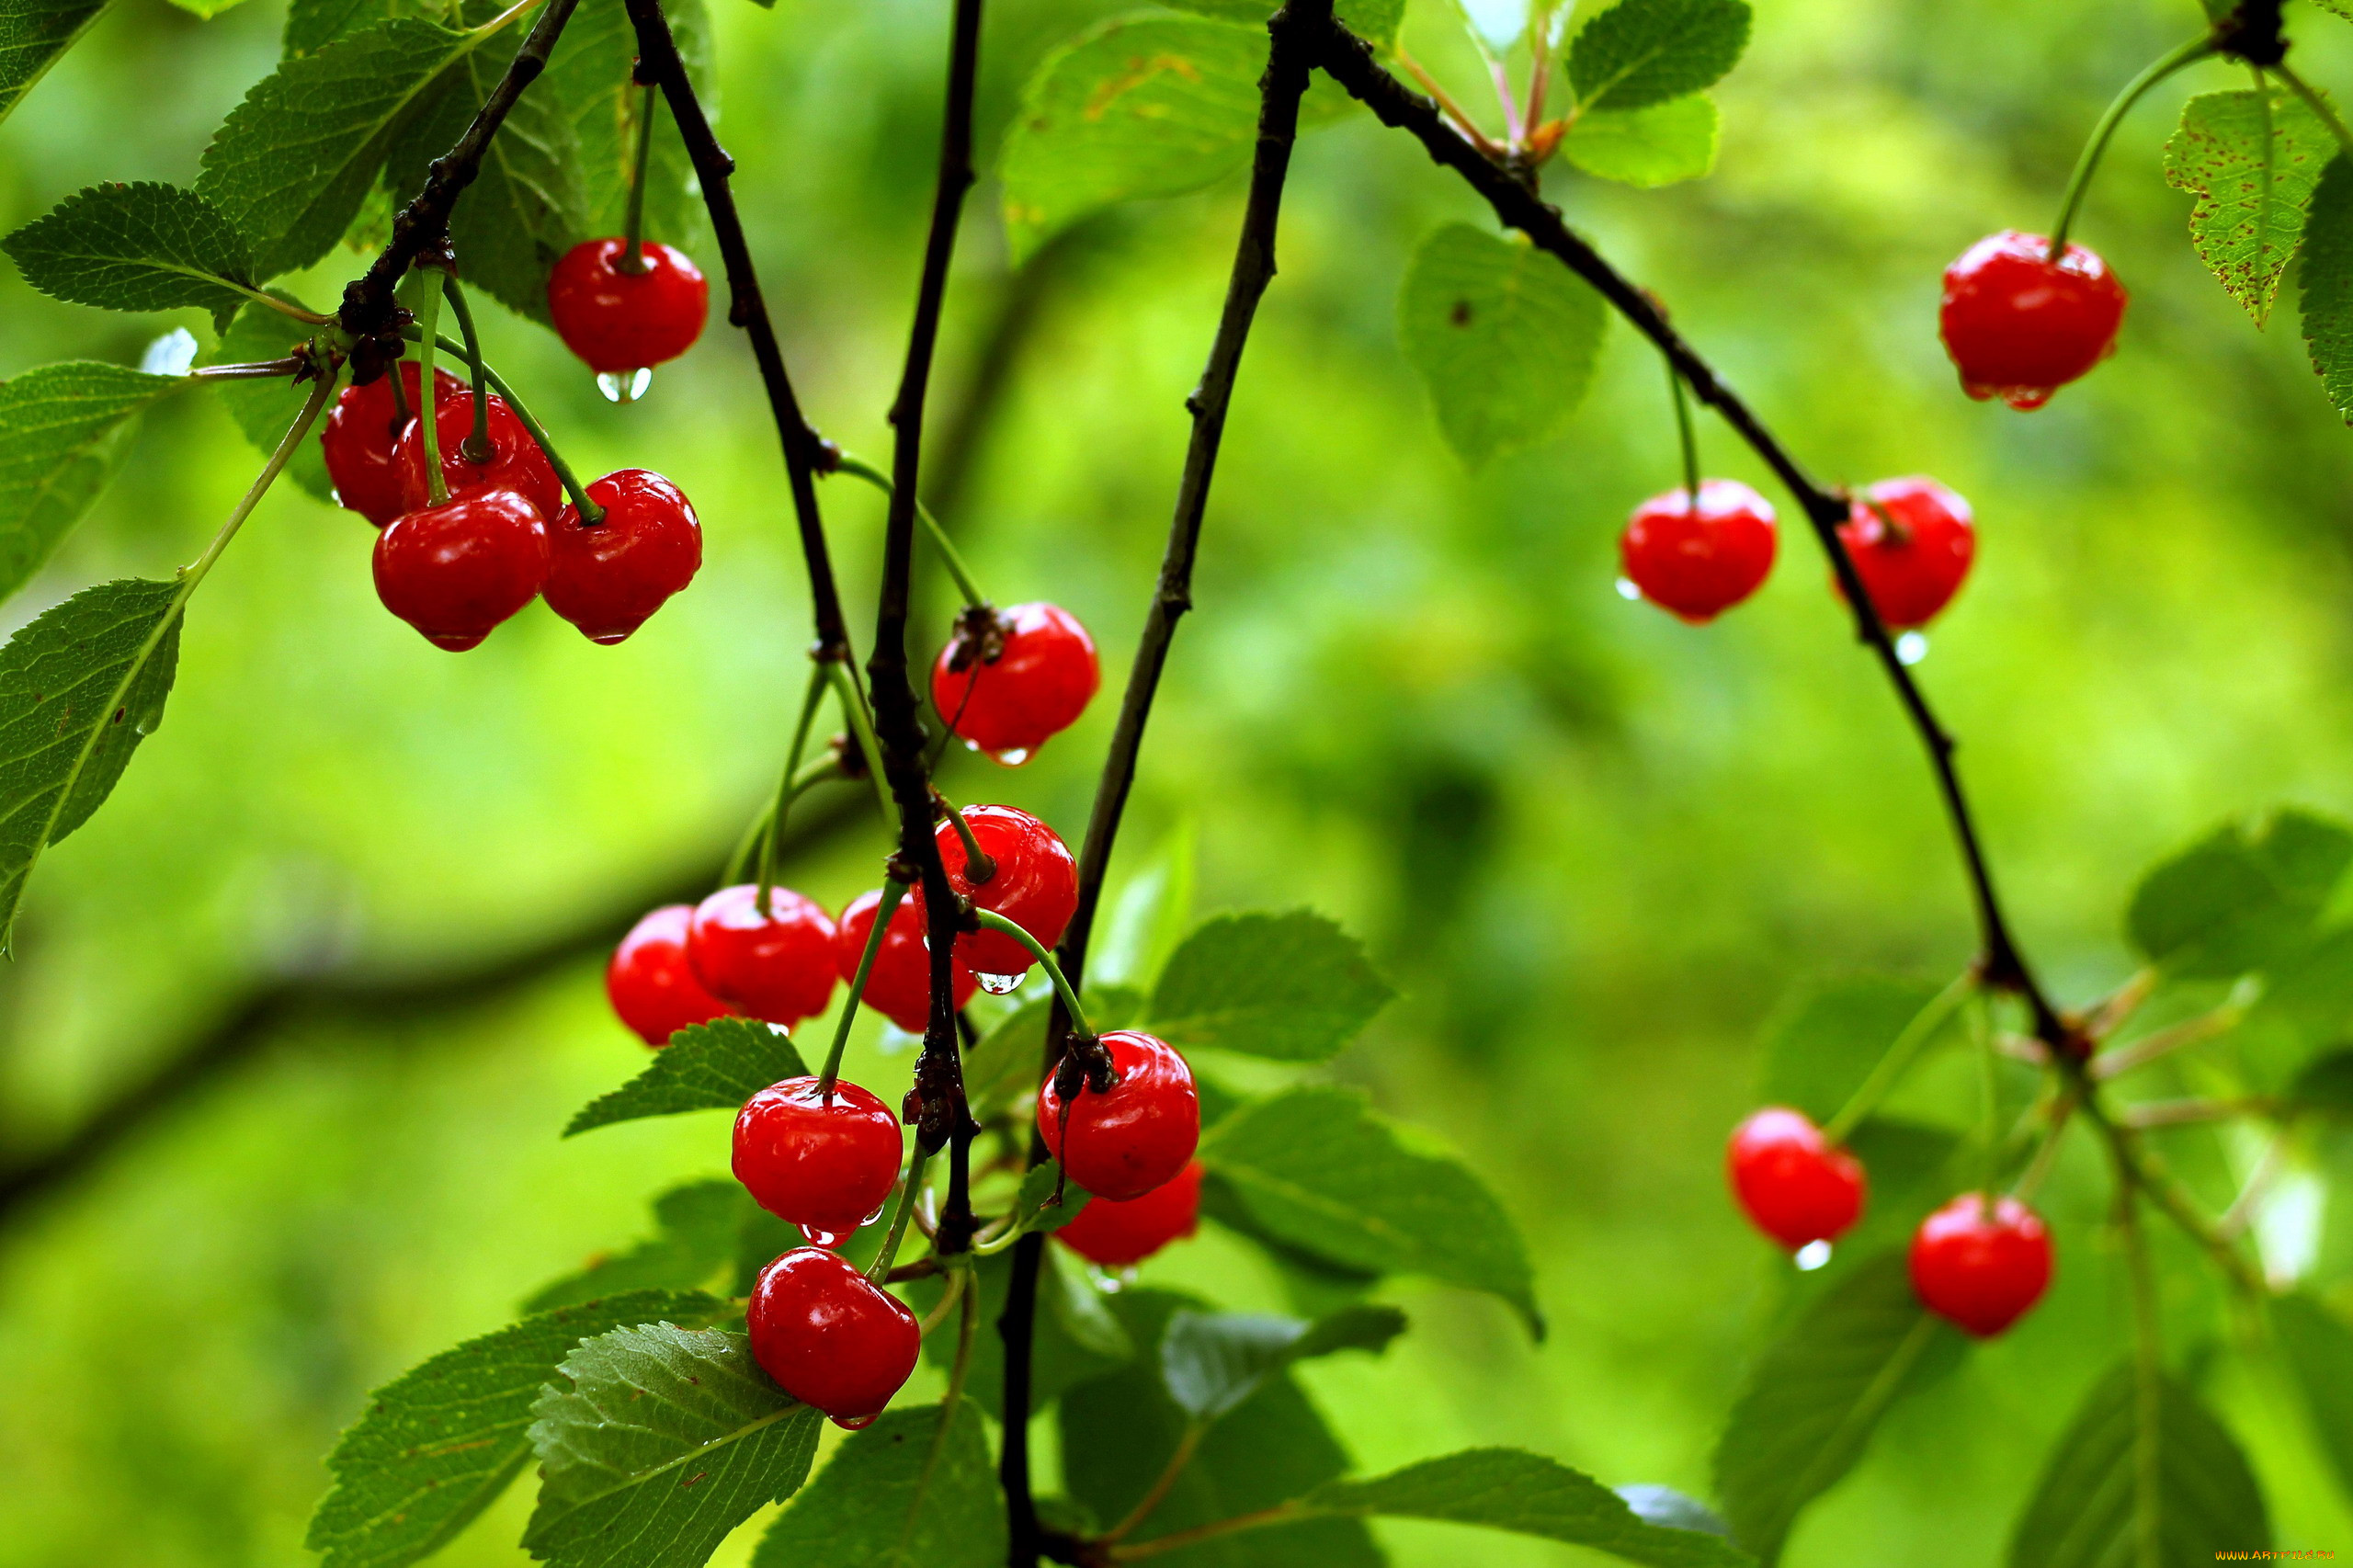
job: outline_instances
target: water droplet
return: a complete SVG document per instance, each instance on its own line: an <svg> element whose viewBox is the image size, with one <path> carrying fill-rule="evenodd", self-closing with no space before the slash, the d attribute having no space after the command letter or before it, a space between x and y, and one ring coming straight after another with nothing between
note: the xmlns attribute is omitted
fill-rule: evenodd
<svg viewBox="0 0 2353 1568"><path fill-rule="evenodd" d="M829 1250L838 1250L848 1238L850 1233L837 1233L801 1222L798 1228L809 1244Z"/></svg>
<svg viewBox="0 0 2353 1568"><path fill-rule="evenodd" d="M1803 1245L1793 1255L1796 1267L1802 1271L1814 1271L1829 1262L1832 1255L1831 1242L1817 1239Z"/></svg>
<svg viewBox="0 0 2353 1568"><path fill-rule="evenodd" d="M1631 601L1639 601L1642 597L1642 592L1638 585L1627 577L1621 576L1615 581L1616 590L1622 598Z"/></svg>
<svg viewBox="0 0 2353 1568"><path fill-rule="evenodd" d="M1022 766L1035 755L1031 748L1012 748L989 754L995 761L1003 766L1010 767Z"/></svg>
<svg viewBox="0 0 2353 1568"><path fill-rule="evenodd" d="M142 372L154 375L176 377L188 375L199 352L198 340L185 328L176 328L151 342L142 354L140 368Z"/></svg>
<svg viewBox="0 0 2353 1568"><path fill-rule="evenodd" d="M642 398L650 385L653 371L648 367L626 372L599 372L595 379L598 389L608 401L618 403L629 403Z"/></svg>
<svg viewBox="0 0 2353 1568"><path fill-rule="evenodd" d="M1924 660L1927 653L1929 646L1927 638L1919 631L1906 631L1895 640L1894 648L1898 661L1906 665L1915 665Z"/></svg>
<svg viewBox="0 0 2353 1568"><path fill-rule="evenodd" d="M1021 985L1024 976L1017 974L1010 975L982 972L975 975L981 988L989 994L998 996L1010 994Z"/></svg>
<svg viewBox="0 0 2353 1568"><path fill-rule="evenodd" d="M889 1204L887 1198L883 1202L879 1204L858 1222L861 1227L872 1224L881 1217Z"/></svg>
<svg viewBox="0 0 2353 1568"><path fill-rule="evenodd" d="M878 1412L865 1416L852 1417L831 1417L834 1424L844 1430L855 1432L872 1426L881 1413Z"/></svg>

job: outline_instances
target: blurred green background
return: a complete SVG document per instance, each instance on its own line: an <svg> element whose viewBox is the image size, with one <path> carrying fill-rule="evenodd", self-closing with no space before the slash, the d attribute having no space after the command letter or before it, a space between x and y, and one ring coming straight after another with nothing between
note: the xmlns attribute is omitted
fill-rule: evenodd
<svg viewBox="0 0 2353 1568"><path fill-rule="evenodd" d="M1759 1028L1808 979L1864 969L1949 976L1971 955L1967 901L1920 755L1798 533L1757 601L1699 631L1614 593L1616 528L1632 502L1676 482L1656 358L1617 329L1594 398L1563 440L1467 477L1440 442L1392 325L1397 279L1429 227L1485 215L1412 145L1356 116L1302 143L1283 222L1281 268L1244 367L1197 585L1146 751L1121 865L1189 825L1203 909L1313 902L1363 935L1404 995L1336 1070L1462 1149L1528 1231L1553 1335L1534 1348L1495 1302L1398 1284L1415 1331L1381 1362L1342 1357L1302 1374L1361 1463L1377 1468L1478 1441L1535 1447L1604 1478L1705 1490L1712 1434L1790 1277L1722 1193L1721 1139L1749 1102ZM2119 910L2142 867L2223 815L2285 801L2353 812L2353 445L2306 368L2290 302L2259 335L2192 255L2155 156L2183 96L2243 83L2210 65L2168 83L2125 128L2080 229L2134 291L2117 358L2031 417L1963 399L1933 331L1938 268L1984 231L2046 224L2080 137L2117 84L2197 24L2189 4L1763 0L1749 60L1722 88L1724 147L1711 180L1643 195L1555 171L1549 194L1642 281L1825 479L1932 472L1976 504L1981 562L1920 672L1954 728L2019 932L2064 1000L2082 1002L2128 973ZM809 625L773 437L741 339L720 324L635 407L611 407L550 335L487 307L487 344L585 468L658 465L695 498L710 547L697 585L623 647L597 649L537 606L463 659L437 653L374 603L366 525L281 486L194 604L169 718L95 823L45 859L0 983L0 1149L35 1153L264 987L309 973L427 976L519 950L714 865L778 765ZM543 1280L643 1232L654 1190L725 1167L725 1119L707 1114L556 1140L572 1108L636 1069L642 1051L605 1012L595 956L460 1007L290 1025L0 1231L0 1563L294 1564L327 1448L374 1384L458 1338L498 1325ZM954 409L1008 298L1036 304L949 521L998 598L1052 597L1096 631L1115 687L1145 603L1239 210L1240 183L1091 223L1022 291L984 180L959 251L938 404ZM849 449L881 458L932 175L946 8L933 0L713 2L724 137L768 293L812 417ZM2088 1149L2075 1145L2048 1201L2061 1228L2061 1280L2042 1311L1890 1422L1861 1468L1801 1526L1793 1565L1994 1562L2050 1439L2125 1335ZM0 130L0 225L13 229L96 179L191 180L210 129L275 60L281 7L252 0L207 23L153 0L125 0ZM258 463L220 408L197 395L164 403L116 484L6 625L85 584L191 559ZM2281 1545L2353 1550L2353 1518L2262 1361L2226 1361L2209 1386L2265 1476ZM71 356L130 362L180 317L121 318L40 298L0 277L0 376ZM950 794L1023 804L1078 836L1114 705L1108 699L1021 771L960 759ZM1036 59L1112 6L1087 0L991 0L982 121L992 148ZM1241 1305L1281 1306L1281 1283L1243 1245L1211 1233L1144 1270ZM792 881L835 908L875 880L881 832L854 811L791 865ZM1381 1527L1400 1563L1586 1562L1570 1550L1430 1527ZM847 591L869 603L881 513L870 492L825 493ZM2353 34L2310 6L2291 14L2309 71L2353 85ZM1476 83L1446 6L1422 0L1405 37L1464 91ZM519 1562L520 1491L447 1553L451 1564ZM892 1092L906 1062L860 1035L853 1074ZM1719 427L1702 427L1709 469L1766 483ZM946 585L931 581L922 643L945 635ZM358 260L340 255L302 284L316 301ZM2332 1215L2324 1281L2353 1269Z"/></svg>

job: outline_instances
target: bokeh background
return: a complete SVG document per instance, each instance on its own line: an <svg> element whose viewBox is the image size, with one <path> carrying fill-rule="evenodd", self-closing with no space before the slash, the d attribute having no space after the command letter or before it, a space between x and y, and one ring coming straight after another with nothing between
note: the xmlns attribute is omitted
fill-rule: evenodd
<svg viewBox="0 0 2353 1568"><path fill-rule="evenodd" d="M44 860L0 983L0 1151L33 1159L199 1040L230 1040L218 1066L167 1074L158 1115L0 1219L0 1563L295 1564L328 1448L373 1385L451 1341L497 1325L541 1281L645 1231L648 1195L726 1164L717 1113L556 1139L573 1108L637 1069L642 1051L605 1012L594 950L475 986L448 984L709 876L779 763L809 627L774 441L745 349L720 324L634 407L612 407L547 334L485 306L487 345L586 468L658 465L696 499L710 552L695 587L621 648L594 648L538 606L462 659L434 651L374 603L366 526L281 485L195 602L170 714L98 819ZM1382 1361L1340 1358L1302 1376L1368 1468L1487 1441L1535 1447L1603 1477L1705 1491L1711 1438L1790 1278L1722 1193L1720 1141L1751 1099L1759 1030L1810 980L1870 969L1943 979L1971 955L1966 896L1919 753L1797 533L1756 602L1698 631L1615 593L1614 534L1631 504L1677 478L1656 357L1617 329L1592 401L1562 440L1467 476L1441 443L1393 328L1397 280L1424 232L1483 213L1413 146L1357 116L1302 143L1283 222L1282 267L1248 353L1201 558L1114 881L1175 833L1198 844L1198 909L1316 903L1361 934L1404 994L1335 1070L1464 1151L1528 1232L1553 1335L1534 1347L1495 1302L1397 1283L1415 1331ZM1931 472L1976 503L1981 562L1920 672L1950 722L2020 933L2063 998L2082 1002L2129 973L2119 911L2143 867L2223 816L2284 801L2353 812L2353 448L2305 365L2290 300L2259 335L2191 254L2156 154L2183 96L2243 83L2210 65L2163 86L2125 128L2080 227L2134 291L2116 359L2031 417L1962 398L1933 330L1938 268L1984 231L2046 224L2080 137L2115 85L2198 23L2188 4L1763 0L1749 60L1720 90L1725 138L1713 178L1640 194L1555 170L1549 187L1828 479ZM1013 275L985 180L958 256L936 435L970 454L939 499L998 598L1052 597L1095 629L1116 682L1143 609L1239 211L1240 184L1109 215ZM929 197L947 8L929 0L713 0L723 140L805 403L829 436L880 458ZM2074 1147L2052 1192L2063 1260L2051 1304L1890 1422L1864 1463L1799 1529L1793 1565L1992 1563L2050 1440L2126 1332L2097 1220L2096 1161ZM0 130L0 222L12 229L98 178L190 181L211 128L275 60L282 7L251 0L213 19L125 0ZM81 585L192 558L258 461L211 400L166 402L97 511L6 618L10 628ZM2282 1544L2353 1550L2353 1518L2262 1361L2222 1358L2207 1381L2266 1478ZM0 375L72 356L124 361L198 314L127 319L37 297L0 277ZM1114 706L1108 699L1020 771L960 759L949 792L1036 810L1076 838ZM981 116L993 149L1039 56L1113 6L1090 0L992 0ZM880 830L847 800L795 852L792 881L835 907L875 880ZM1283 1286L1244 1245L1212 1233L1144 1271L1243 1305L1282 1306ZM1384 1525L1400 1563L1585 1562L1568 1548ZM881 512L867 491L825 494L848 593L870 603ZM275 988L363 983L425 994L419 1006L285 1006L222 1033ZM1421 0L1405 36L1464 91L1477 83L1447 6ZM520 1491L449 1550L451 1564L519 1562ZM2323 80L2353 85L2353 34L2300 6L2300 58ZM853 1072L884 1086L906 1063L861 1028ZM1702 426L1709 469L1766 483L1720 428ZM2338 1214L2315 1264L2325 1282L2353 1267ZM922 642L943 635L947 585L931 580ZM342 255L302 283L331 299ZM1966 1120L1927 1086L1915 1112Z"/></svg>

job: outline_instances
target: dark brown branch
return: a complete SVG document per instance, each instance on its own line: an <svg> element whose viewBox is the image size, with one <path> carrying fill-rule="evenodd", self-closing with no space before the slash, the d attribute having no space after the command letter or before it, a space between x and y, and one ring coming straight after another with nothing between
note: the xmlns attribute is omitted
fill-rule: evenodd
<svg viewBox="0 0 2353 1568"><path fill-rule="evenodd" d="M1317 63L1387 125L1414 134L1435 162L1459 174L1489 204L1501 222L1518 230L1580 277L1668 358L1696 397L1712 407L1772 470L1797 499L1829 561L1855 619L1858 635L1874 653L1927 750L1964 860L1980 925L1984 979L2021 996L2033 1015L2035 1034L2056 1050L2080 1055L2086 1045L2050 1004L2009 929L1952 756L1956 744L1935 715L1877 614L1837 529L1849 517L1850 502L1816 483L1717 373L1672 327L1653 300L1566 227L1559 212L1512 173L1485 158L1446 123L1437 105L1391 76L1364 41L1336 22L1324 31Z"/></svg>

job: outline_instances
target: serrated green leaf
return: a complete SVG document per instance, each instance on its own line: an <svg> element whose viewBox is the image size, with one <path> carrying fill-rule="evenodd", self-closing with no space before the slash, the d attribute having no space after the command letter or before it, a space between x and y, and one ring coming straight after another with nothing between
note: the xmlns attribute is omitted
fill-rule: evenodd
<svg viewBox="0 0 2353 1568"><path fill-rule="evenodd" d="M2314 0L2325 9L2349 19L2353 19L2353 0ZM2228 0L2206 0L2210 13L2218 19L2230 14L2232 7Z"/></svg>
<svg viewBox="0 0 2353 1568"><path fill-rule="evenodd" d="M2103 1568L2128 1562L2145 1568L2183 1568L2211 1563L2224 1551L2258 1551L2270 1545L2269 1525L2261 1494L2234 1441L2185 1387L2163 1374L2153 1391L2154 1423L2143 1427L2143 1393L2134 1367L2128 1361L2099 1379L2052 1450L2040 1482L2018 1523L2007 1561L2011 1568ZM2156 1484L2145 1496L2139 1483L2144 1443L2155 1446Z"/></svg>
<svg viewBox="0 0 2353 1568"><path fill-rule="evenodd" d="M0 243L32 287L61 300L113 310L144 312L194 306L212 312L221 328L251 296L251 263L244 242L225 217L197 193L168 185L143 182L91 186Z"/></svg>
<svg viewBox="0 0 2353 1568"><path fill-rule="evenodd" d="M247 440L261 452L272 452L302 407L309 389L288 378L273 380L236 380L208 383ZM252 363L283 358L308 335L305 327L280 312L260 302L250 302L236 313L213 351L203 358L206 364ZM286 466L285 475L319 500L334 504L334 492L324 466L320 436L302 441ZM269 292L292 301L281 290Z"/></svg>
<svg viewBox="0 0 2353 1568"><path fill-rule="evenodd" d="M1556 260L1517 237L1500 237L1459 222L1434 232L1417 250L1400 291L1401 335L1407 358L1425 381L1443 435L1465 465L1475 471L1495 457L1539 444L1559 435L1591 387L1608 320L1603 301Z"/></svg>
<svg viewBox="0 0 2353 1568"><path fill-rule="evenodd" d="M471 1340L436 1356L372 1393L365 1415L343 1434L326 1462L336 1480L311 1519L305 1545L323 1555L322 1568L399 1568L439 1551L503 1492L531 1457L528 1428L540 1390L574 1344L619 1327L662 1318L696 1322L724 1312L723 1302L651 1290L563 1308Z"/></svg>
<svg viewBox="0 0 2353 1568"><path fill-rule="evenodd" d="M1103 1290L1062 1247L1048 1247L1040 1273L1033 1336L1031 1392L1033 1411L1043 1411L1072 1384L1101 1376L1134 1358L1137 1350L1107 1306ZM965 1389L994 1419L1000 1418L1003 1379L1002 1339L993 1329L1005 1307L1012 1255L1001 1252L976 1261L971 1288L976 1290L982 1331L976 1335ZM938 1332L926 1338L925 1360L944 1371L953 1360L955 1335ZM912 1282L907 1294L920 1312L937 1306L943 1283L936 1278Z"/></svg>
<svg viewBox="0 0 2353 1568"><path fill-rule="evenodd" d="M1585 23L1574 37L1567 55L1568 76L1581 107L1588 110L1634 108L1699 92L1722 78L1737 62L1748 38L1752 15L1745 0L1621 0Z"/></svg>
<svg viewBox="0 0 2353 1568"><path fill-rule="evenodd" d="M731 1179L711 1179L684 1185L663 1193L652 1203L657 1234L635 1246L607 1256L541 1289L524 1303L525 1312L538 1312L647 1289L688 1290L715 1284L723 1272L732 1278L737 1264L740 1241L750 1214L760 1210L740 1184Z"/></svg>
<svg viewBox="0 0 2353 1568"><path fill-rule="evenodd" d="M1899 1250L1870 1258L1823 1296L1797 1324L1761 1356L1736 1401L1713 1458L1715 1490L1736 1539L1767 1563L1776 1561L1801 1511L1853 1468L1879 1421L1895 1401L1951 1370L1962 1357L1961 1334L1924 1311L1913 1294L1904 1256Z"/></svg>
<svg viewBox="0 0 2353 1568"><path fill-rule="evenodd" d="M5 119L24 97L105 10L108 0L0 0L0 119Z"/></svg>
<svg viewBox="0 0 2353 1568"><path fill-rule="evenodd" d="M646 93L631 81L636 52L635 32L622 0L582 0L533 92L550 92L571 124L584 199L581 235L590 237L622 233ZM654 139L646 178L643 221L647 237L692 251L708 238L706 212L696 188L691 163L672 119L657 97L654 103ZM710 67L710 24L702 0L666 0L664 8L681 58L708 113L718 113Z"/></svg>
<svg viewBox="0 0 2353 1568"><path fill-rule="evenodd" d="M1395 994L1368 961L1360 944L1329 919L1311 910L1220 915L1195 928L1165 965L1147 1012L1151 1032L1181 1048L1214 1047L1281 1061L1318 1062L1336 1054Z"/></svg>
<svg viewBox="0 0 2353 1568"><path fill-rule="evenodd" d="M755 1363L745 1335L656 1324L613 1330L575 1347L533 1405L529 1438L542 1466L542 1487L523 1542L535 1557L571 1568L698 1568L726 1535L761 1506L794 1493L808 1476L823 1416L786 1396Z"/></svg>
<svg viewBox="0 0 2353 1568"><path fill-rule="evenodd" d="M756 1020L727 1017L676 1031L669 1044L654 1053L644 1070L623 1085L598 1097L576 1113L564 1131L564 1137L621 1121L709 1108L739 1109L756 1092L784 1080L810 1073L784 1030Z"/></svg>
<svg viewBox="0 0 2353 1568"><path fill-rule="evenodd" d="M959 1402L954 1423L942 1432L944 1406L929 1405L889 1412L871 1426L853 1435L769 1528L752 1558L753 1568L993 1568L1005 1561L1006 1523L981 1412L970 1398Z"/></svg>
<svg viewBox="0 0 2353 1568"><path fill-rule="evenodd" d="M1175 1403L1196 1421L1207 1424L1231 1414L1282 1370L1300 1361L1354 1348L1380 1354L1407 1327L1404 1313L1392 1306L1358 1305L1343 1308L1313 1322L1261 1313L1207 1313L1180 1309L1168 1321L1160 1347L1163 1381Z"/></svg>
<svg viewBox="0 0 2353 1568"><path fill-rule="evenodd" d="M333 41L392 19L403 17L441 22L448 19L450 9L448 0L290 0L281 40L283 56L290 58L314 53Z"/></svg>
<svg viewBox="0 0 2353 1568"><path fill-rule="evenodd" d="M1419 1276L1497 1295L1521 1312L1534 1335L1543 1334L1524 1242L1493 1194L1458 1158L1426 1137L1378 1115L1354 1090L1306 1085L1235 1111L1203 1139L1199 1158L1229 1185L1254 1221L1288 1242L1347 1267Z"/></svg>
<svg viewBox="0 0 2353 1568"><path fill-rule="evenodd" d="M1712 169L1718 143L1719 116L1715 104L1703 94L1691 94L1636 108L1598 110L1579 116L1561 142L1560 153L1572 165L1588 174L1643 188L1652 188L1704 176Z"/></svg>
<svg viewBox="0 0 2353 1568"><path fill-rule="evenodd" d="M152 403L189 384L187 378L158 376L94 361L72 361L32 369L0 386L0 600L16 593L50 558L103 491L119 460L129 422Z"/></svg>
<svg viewBox="0 0 2353 1568"><path fill-rule="evenodd" d="M2341 151L2325 168L2308 206L2299 270L2301 312L2304 339L2314 368L2333 404L2348 424L2353 424L2353 163Z"/></svg>
<svg viewBox="0 0 2353 1568"><path fill-rule="evenodd" d="M1796 1108L1819 1123L1829 1121L1864 1082L1908 1025L1939 992L1936 984L1913 979L1879 975L1856 975L1823 981L1800 992L1779 1010L1766 1030L1760 1078L1761 1103Z"/></svg>
<svg viewBox="0 0 2353 1568"><path fill-rule="evenodd" d="M445 71L482 42L480 36L415 19L394 18L329 43L316 52L288 61L253 88L226 119L204 153L197 189L226 215L249 243L257 276L265 278L308 266L328 254L352 220L374 181L396 134L431 98Z"/></svg>
<svg viewBox="0 0 2353 1568"><path fill-rule="evenodd" d="M2288 960L2301 948L2353 858L2353 831L2310 813L2287 809L2260 823L2233 823L2150 871L2136 890L2128 916L2128 934L2137 949L2177 978L2227 978Z"/></svg>
<svg viewBox="0 0 2353 1568"><path fill-rule="evenodd" d="M1408 1517L1481 1526L1590 1548L1649 1568L1746 1568L1755 1560L1717 1535L1646 1522L1622 1498L1579 1471L1542 1456L1507 1449L1477 1449L1414 1464L1381 1477L1329 1483L1304 1496L1301 1510L1313 1514Z"/></svg>
<svg viewBox="0 0 2353 1568"><path fill-rule="evenodd" d="M2303 1295L2286 1295L2271 1301L2272 1321L2287 1366L2296 1382L2320 1449L2333 1469L2339 1488L2348 1500L2353 1500L2353 1328L2318 1301Z"/></svg>
<svg viewBox="0 0 2353 1568"><path fill-rule="evenodd" d="M1393 39L1404 11L1404 0L1341 0L1335 6L1335 19L1377 47L1386 47ZM1263 28L1279 6L1274 0L1167 0L1172 7Z"/></svg>
<svg viewBox="0 0 2353 1568"><path fill-rule="evenodd" d="M2306 211L2321 173L2336 151L2335 139L2316 115L2294 94L2275 86L2263 96L2251 89L2200 95L2186 103L2179 125L2164 147L2165 173L2169 185L2195 196L2189 224L2193 245L2226 290L2261 327L2270 311L2280 278L2302 240Z"/></svg>
<svg viewBox="0 0 2353 1568"><path fill-rule="evenodd" d="M1345 1264L1291 1243L1259 1222L1230 1183L1214 1171L1204 1171L1200 1190L1200 1214L1263 1248L1282 1270L1296 1309L1320 1312L1358 1300L1382 1278L1379 1271Z"/></svg>

